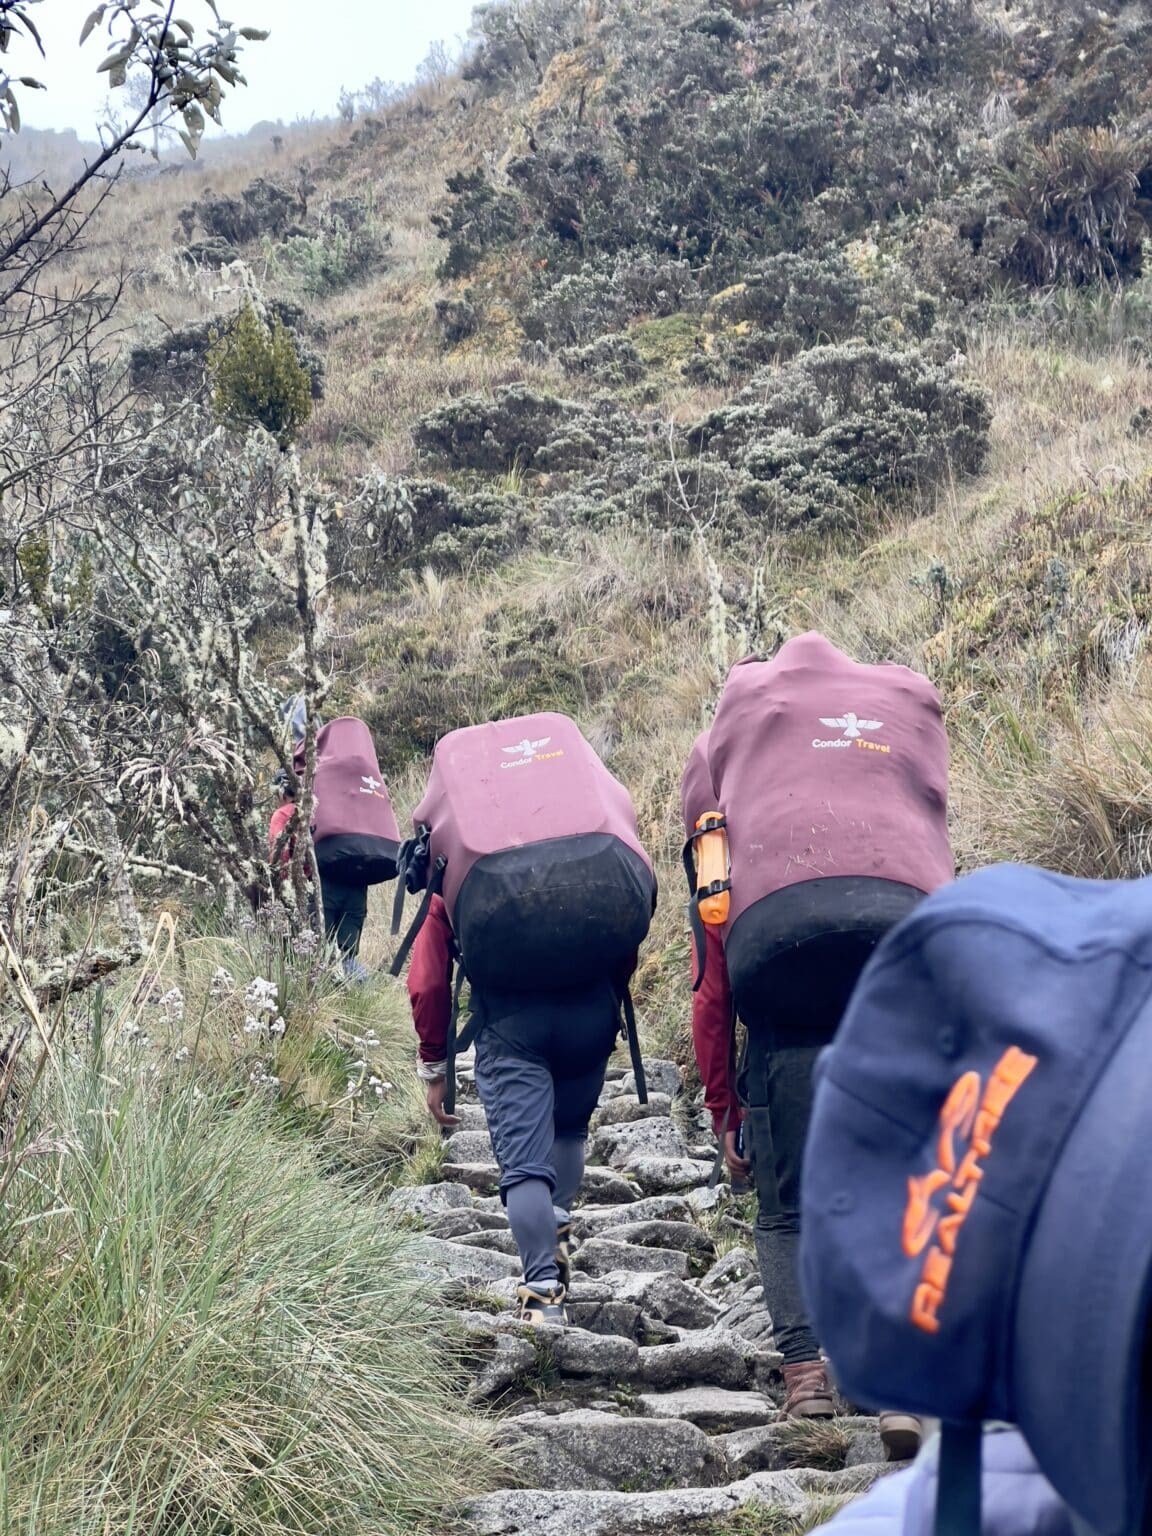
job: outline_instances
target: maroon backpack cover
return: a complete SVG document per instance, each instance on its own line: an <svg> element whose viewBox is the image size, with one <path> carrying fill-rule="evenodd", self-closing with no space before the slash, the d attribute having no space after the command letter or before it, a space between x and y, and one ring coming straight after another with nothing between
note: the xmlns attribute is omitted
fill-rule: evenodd
<svg viewBox="0 0 1152 1536"><path fill-rule="evenodd" d="M354 717L341 717L322 726L317 734L312 833L320 875L352 885L381 883L396 877L400 831L379 766L371 732L364 722Z"/></svg>
<svg viewBox="0 0 1152 1536"><path fill-rule="evenodd" d="M467 974L474 985L518 990L579 985L602 976L622 982L633 968L637 948L647 932L656 899L652 863L640 842L629 792L609 772L572 720L558 713L546 712L454 730L437 743L426 792L413 817L416 829L427 828L429 866L439 882Z"/></svg>
<svg viewBox="0 0 1152 1536"><path fill-rule="evenodd" d="M735 991L740 991L736 970L752 972L745 991L764 982L758 962L770 940L756 936L772 899L795 887L789 910L802 913L810 928L820 922L821 900L832 893L889 915L902 907L892 893L926 894L953 877L954 867L947 822L948 744L938 692L927 678L901 665L856 663L816 632L790 639L771 661L741 661L729 673L711 728L696 740L684 776L682 798L687 832L706 810L720 810L726 818L731 868L730 912L722 933Z"/></svg>

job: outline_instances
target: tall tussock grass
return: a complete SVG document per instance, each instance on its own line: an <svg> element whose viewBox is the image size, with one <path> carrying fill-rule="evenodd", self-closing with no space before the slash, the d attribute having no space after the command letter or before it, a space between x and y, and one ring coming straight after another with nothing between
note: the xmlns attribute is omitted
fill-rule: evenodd
<svg viewBox="0 0 1152 1536"><path fill-rule="evenodd" d="M26 1089L18 1119L11 1102L4 1243L0 1255L0 1530L53 1536L286 1536L291 1533L373 1536L443 1529L442 1509L482 1483L485 1456L482 1430L455 1410L452 1350L404 1262L403 1239L372 1205L321 1173L308 1143L277 1131L272 1106L255 1096L223 1102L185 1079L175 1087L128 1046L107 1051L98 1042L65 1056Z"/></svg>

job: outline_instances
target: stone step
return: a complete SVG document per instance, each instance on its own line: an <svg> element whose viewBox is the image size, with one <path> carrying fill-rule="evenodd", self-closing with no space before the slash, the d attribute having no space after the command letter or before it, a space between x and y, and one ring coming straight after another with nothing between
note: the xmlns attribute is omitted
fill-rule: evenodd
<svg viewBox="0 0 1152 1536"><path fill-rule="evenodd" d="M677 1064L667 1059L642 1057L648 1094L663 1093L674 1099L682 1092L684 1084L683 1072ZM634 1093L636 1089L635 1073L628 1069L621 1080L625 1092Z"/></svg>
<svg viewBox="0 0 1152 1536"><path fill-rule="evenodd" d="M812 1510L826 1505L831 1498L862 1490L868 1483L859 1468L855 1475L786 1471L755 1474L741 1480L711 1488L679 1488L662 1492L536 1491L511 1490L487 1495L470 1502L461 1512L477 1536L652 1536L665 1532L681 1533L706 1526L709 1531L721 1530L750 1504L771 1510L783 1529L789 1516L799 1521ZM869 1479L873 1481L878 1469L870 1469Z"/></svg>
<svg viewBox="0 0 1152 1536"><path fill-rule="evenodd" d="M500 1174L498 1166L494 1163L461 1163L445 1162L440 1170L444 1180L465 1186L478 1193L487 1195L495 1192L499 1189Z"/></svg>
<svg viewBox="0 0 1152 1536"><path fill-rule="evenodd" d="M598 1204L626 1205L637 1202L641 1195L635 1185L615 1170L594 1164L586 1166L579 1196L593 1200Z"/></svg>
<svg viewBox="0 0 1152 1536"><path fill-rule="evenodd" d="M616 1271L647 1273L671 1273L685 1280L689 1274L689 1259L687 1253L674 1249L645 1247L605 1237L594 1237L579 1246L573 1254L572 1262L574 1271L585 1273L594 1277Z"/></svg>
<svg viewBox="0 0 1152 1536"><path fill-rule="evenodd" d="M385 1209L398 1216L430 1220L449 1211L467 1209L471 1203L469 1192L456 1181L424 1185L400 1187L393 1191L385 1203Z"/></svg>
<svg viewBox="0 0 1152 1536"><path fill-rule="evenodd" d="M709 1386L695 1386L676 1391L640 1394L636 1400L636 1411L643 1416L686 1420L711 1433L721 1434L768 1425L777 1419L778 1409L773 1401L762 1392L731 1390Z"/></svg>
<svg viewBox="0 0 1152 1536"><path fill-rule="evenodd" d="M668 1273L657 1274L614 1271L596 1279L580 1274L575 1281L567 1306L572 1323L596 1334L616 1334L642 1344L678 1342L681 1328L702 1329L716 1324L718 1308L700 1293L696 1287ZM490 1291L511 1302L511 1289L502 1282L489 1287Z"/></svg>
<svg viewBox="0 0 1152 1536"><path fill-rule="evenodd" d="M506 1229L496 1229L464 1234L454 1239L458 1245L483 1249L519 1258L518 1249L511 1231Z"/></svg>
<svg viewBox="0 0 1152 1536"><path fill-rule="evenodd" d="M713 1161L697 1160L687 1156L676 1158L645 1156L634 1158L627 1166L628 1174L645 1194L652 1195L686 1192L705 1188L712 1174Z"/></svg>
<svg viewBox="0 0 1152 1536"><path fill-rule="evenodd" d="M495 1280L521 1276L520 1258L501 1253L427 1236L420 1236L413 1239L410 1250L415 1269L426 1274L431 1278L449 1278L479 1285Z"/></svg>
<svg viewBox="0 0 1152 1536"><path fill-rule="evenodd" d="M490 1138L486 1128L459 1129L446 1139L445 1144L447 1158L455 1165L482 1164L489 1165L495 1161L495 1156Z"/></svg>
<svg viewBox="0 0 1152 1536"><path fill-rule="evenodd" d="M694 1214L687 1200L676 1194L640 1199L626 1208L616 1205L599 1206L583 1205L573 1213L573 1231L578 1240L597 1235L606 1235L611 1228L629 1223L656 1220L679 1222L693 1221Z"/></svg>
<svg viewBox="0 0 1152 1536"><path fill-rule="evenodd" d="M668 1342L638 1344L635 1339L599 1333L575 1326L563 1328L523 1326L512 1312L495 1315L480 1313L465 1314L462 1320L470 1338L470 1351L479 1395L489 1397L512 1386L521 1367L533 1369L551 1394L567 1398L578 1386L584 1398L591 1387L627 1387L656 1398L663 1393L678 1401L676 1389L715 1388L740 1398L744 1410L767 1403L767 1417L742 1418L724 1428L744 1428L776 1418L776 1409L763 1390L779 1363L778 1355L760 1356L737 1335L721 1329L696 1331L678 1339L667 1325L660 1325ZM691 1411L663 1413L658 1402L650 1416L692 1418ZM508 1338L529 1343L531 1353L509 1349L504 1343ZM502 1363L494 1373L488 1369L499 1356ZM750 1395L745 1389L760 1388Z"/></svg>
<svg viewBox="0 0 1152 1536"><path fill-rule="evenodd" d="M622 1094L613 1096L594 1113L591 1124L594 1132L600 1127L662 1117L669 1118L671 1111L671 1100L666 1094L651 1094L646 1104L641 1104L635 1099Z"/></svg>
<svg viewBox="0 0 1152 1536"><path fill-rule="evenodd" d="M686 1154L686 1146L680 1133L667 1116L602 1126L591 1139L590 1148L593 1156L615 1169L628 1169L639 1159L656 1158L670 1160L683 1159Z"/></svg>
<svg viewBox="0 0 1152 1536"><path fill-rule="evenodd" d="M727 1480L725 1461L714 1440L686 1421L626 1418L586 1409L551 1415L536 1412L516 1417L497 1433L497 1446L512 1453L519 1475L533 1488L583 1490L652 1490L670 1487L703 1487Z"/></svg>
<svg viewBox="0 0 1152 1536"><path fill-rule="evenodd" d="M758 1472L802 1468L835 1471L851 1466L883 1464L885 1458L876 1419L868 1417L841 1417L828 1420L785 1420L716 1437L734 1477Z"/></svg>
<svg viewBox="0 0 1152 1536"><path fill-rule="evenodd" d="M452 1209L430 1221L427 1228L429 1235L447 1240L457 1240L463 1236L482 1232L507 1231L509 1226L507 1216L501 1212L491 1212L479 1210L473 1204L457 1209ZM457 1189L463 1186L449 1186Z"/></svg>
<svg viewBox="0 0 1152 1536"><path fill-rule="evenodd" d="M725 1305L731 1305L748 1290L759 1284L759 1276L755 1256L748 1248L733 1248L700 1279L699 1284L705 1292L719 1297Z"/></svg>
<svg viewBox="0 0 1152 1536"><path fill-rule="evenodd" d="M607 1231L605 1235L611 1241L641 1246L645 1248L685 1252L690 1258L712 1262L716 1257L714 1241L695 1223L662 1219L633 1221Z"/></svg>

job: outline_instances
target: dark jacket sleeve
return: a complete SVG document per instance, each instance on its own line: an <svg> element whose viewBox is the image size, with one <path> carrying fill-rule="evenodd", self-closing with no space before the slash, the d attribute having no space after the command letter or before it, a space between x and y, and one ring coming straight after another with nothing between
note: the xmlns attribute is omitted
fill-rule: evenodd
<svg viewBox="0 0 1152 1536"><path fill-rule="evenodd" d="M705 1103L712 1116L715 1133L720 1136L727 1116L727 1129L733 1130L741 1123L742 1115L736 1091L733 1054L731 996L723 946L719 933L713 926L705 929L706 947L706 963L701 987L693 994L692 1013L692 1035L697 1064L705 1090ZM695 966L694 951L691 963Z"/></svg>
<svg viewBox="0 0 1152 1536"><path fill-rule="evenodd" d="M440 896L433 896L427 917L415 940L411 954L407 982L416 1032L419 1040L419 1057L424 1062L440 1062L446 1058L452 1001L451 966L453 936L445 904Z"/></svg>

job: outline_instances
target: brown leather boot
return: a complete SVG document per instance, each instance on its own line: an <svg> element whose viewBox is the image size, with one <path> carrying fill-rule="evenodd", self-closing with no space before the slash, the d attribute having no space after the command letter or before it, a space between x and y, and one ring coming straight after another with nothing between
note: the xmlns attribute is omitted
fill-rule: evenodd
<svg viewBox="0 0 1152 1536"><path fill-rule="evenodd" d="M922 1441L923 1431L921 1420L916 1415L893 1411L886 1411L878 1413L878 1430L884 1448L887 1462L908 1461L917 1455Z"/></svg>
<svg viewBox="0 0 1152 1536"><path fill-rule="evenodd" d="M832 1389L826 1368L820 1360L783 1365L786 1396L781 1415L786 1418L818 1418L833 1417L835 1412Z"/></svg>

